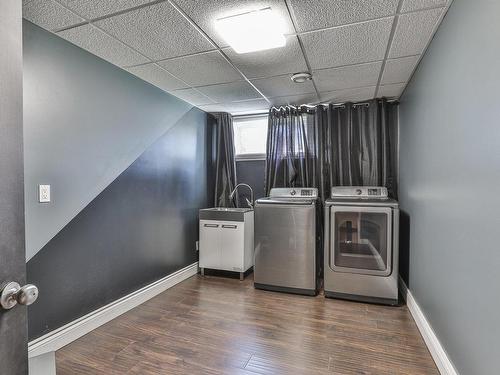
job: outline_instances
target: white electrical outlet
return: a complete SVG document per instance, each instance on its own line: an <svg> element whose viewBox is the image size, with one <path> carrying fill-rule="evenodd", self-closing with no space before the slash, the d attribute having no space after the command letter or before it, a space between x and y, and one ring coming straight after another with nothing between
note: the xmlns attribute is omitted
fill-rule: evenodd
<svg viewBox="0 0 500 375"><path fill-rule="evenodd" d="M39 185L39 203L47 203L51 201L50 186L51 185Z"/></svg>

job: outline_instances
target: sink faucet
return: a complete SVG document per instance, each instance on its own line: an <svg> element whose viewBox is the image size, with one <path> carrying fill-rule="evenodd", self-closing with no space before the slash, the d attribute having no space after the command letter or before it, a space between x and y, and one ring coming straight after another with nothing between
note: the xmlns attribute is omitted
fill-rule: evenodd
<svg viewBox="0 0 500 375"><path fill-rule="evenodd" d="M249 202L248 198L245 197L245 199L247 203L248 206L253 209L254 203L254 195L253 190L250 185L243 183L238 183L228 197L232 200L239 186L243 186L247 187L250 191L251 195L251 199Z"/></svg>

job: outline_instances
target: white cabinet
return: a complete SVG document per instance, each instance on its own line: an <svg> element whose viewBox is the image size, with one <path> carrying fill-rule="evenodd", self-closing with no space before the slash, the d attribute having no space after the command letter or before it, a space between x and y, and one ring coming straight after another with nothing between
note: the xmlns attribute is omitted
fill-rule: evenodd
<svg viewBox="0 0 500 375"><path fill-rule="evenodd" d="M200 251L199 256L199 266L205 268L217 268L219 264L219 260L220 256L219 252L220 244L220 223L218 222L200 220L200 238L199 247Z"/></svg>
<svg viewBox="0 0 500 375"><path fill-rule="evenodd" d="M208 220L204 219L200 219L199 265L202 270L205 268L237 272L241 275L251 267L253 266L253 254L254 250L253 241L253 228L254 224L253 215L253 211L247 211L243 216L242 221Z"/></svg>
<svg viewBox="0 0 500 375"><path fill-rule="evenodd" d="M232 223L226 222L221 223L220 238L220 269L229 270L240 272L244 272L244 223L240 223L236 222Z"/></svg>

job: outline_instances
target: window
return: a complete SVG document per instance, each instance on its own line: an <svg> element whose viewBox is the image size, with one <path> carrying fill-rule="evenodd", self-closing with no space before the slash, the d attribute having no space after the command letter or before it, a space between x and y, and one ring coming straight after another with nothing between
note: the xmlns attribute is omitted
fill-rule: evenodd
<svg viewBox="0 0 500 375"><path fill-rule="evenodd" d="M237 117L233 118L234 140L236 158L242 159L257 158L265 158L266 150L268 115Z"/></svg>

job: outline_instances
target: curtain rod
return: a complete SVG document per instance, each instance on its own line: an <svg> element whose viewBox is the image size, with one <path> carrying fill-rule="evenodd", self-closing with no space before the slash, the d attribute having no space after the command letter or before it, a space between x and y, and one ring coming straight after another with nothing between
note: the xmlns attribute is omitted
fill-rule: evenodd
<svg viewBox="0 0 500 375"><path fill-rule="evenodd" d="M233 118L238 118L242 119L247 118L264 117L266 117L267 116L269 111L268 110L264 112L248 113L249 114L235 115L234 114Z"/></svg>
<svg viewBox="0 0 500 375"><path fill-rule="evenodd" d="M290 107L297 110L304 107L310 109L315 109L318 107L327 107L330 105L334 106L332 107L345 108L346 102L342 103L331 103L333 104L320 103L315 105L303 104L298 106L290 105L284 106L280 106L278 107L274 106L269 109L274 110L279 110L286 109L286 107ZM370 103L371 102L363 102L353 103L353 107L364 106L369 107ZM398 101L395 99L394 100L390 100L386 101L389 103L393 103Z"/></svg>

